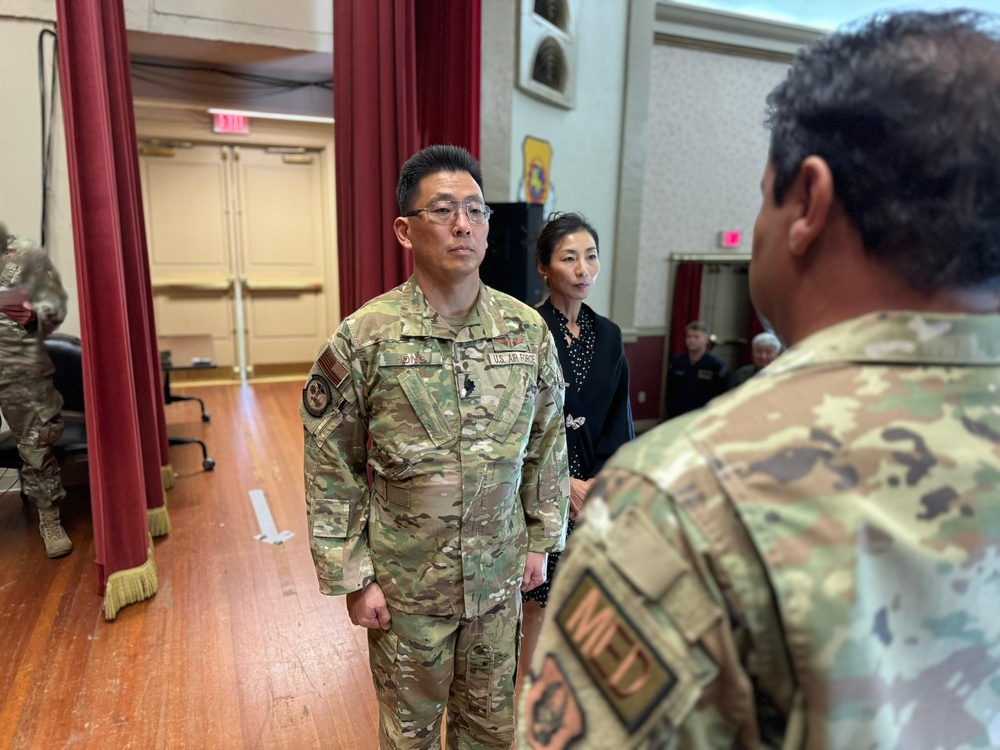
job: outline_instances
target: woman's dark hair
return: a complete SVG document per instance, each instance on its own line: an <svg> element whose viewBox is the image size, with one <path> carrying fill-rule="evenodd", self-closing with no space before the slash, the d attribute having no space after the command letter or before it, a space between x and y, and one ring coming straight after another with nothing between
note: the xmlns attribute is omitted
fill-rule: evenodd
<svg viewBox="0 0 1000 750"><path fill-rule="evenodd" d="M1000 17L964 10L940 13L910 12L879 15L817 41L798 54L785 80L769 95L770 159L774 172L774 199L781 205L805 158L817 154L831 167L836 194L854 227L860 232L866 251L916 289L969 288L1000 281Z"/></svg>
<svg viewBox="0 0 1000 750"><path fill-rule="evenodd" d="M420 183L424 177L441 172L468 173L482 190L483 181L480 166L474 157L464 148L448 145L432 145L418 152L408 159L402 166L396 190L397 201L400 215L404 216L414 207L411 205L419 190Z"/></svg>
<svg viewBox="0 0 1000 750"><path fill-rule="evenodd" d="M536 244L536 258L538 263L544 267L550 266L553 252L562 240L567 236L579 231L586 231L593 237L595 246L599 250L599 242L598 233L585 217L577 213L570 213L558 212L551 215L539 234Z"/></svg>

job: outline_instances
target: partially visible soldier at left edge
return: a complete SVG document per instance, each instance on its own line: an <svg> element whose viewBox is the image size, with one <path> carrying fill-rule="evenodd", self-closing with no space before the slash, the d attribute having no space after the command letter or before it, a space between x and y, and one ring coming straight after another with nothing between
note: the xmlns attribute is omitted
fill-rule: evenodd
<svg viewBox="0 0 1000 750"><path fill-rule="evenodd" d="M65 494L53 448L64 430L61 415L62 399L52 382L53 366L44 346L44 338L61 324L65 317L67 297L58 275L43 249L29 240L8 235L5 226L0 225L0 239L5 249L0 268L0 291L6 296L0 308L0 409L14 436L24 465L21 474L24 494L32 500L39 513L41 534L48 558L67 556L72 550L72 543L61 524L58 506Z"/></svg>

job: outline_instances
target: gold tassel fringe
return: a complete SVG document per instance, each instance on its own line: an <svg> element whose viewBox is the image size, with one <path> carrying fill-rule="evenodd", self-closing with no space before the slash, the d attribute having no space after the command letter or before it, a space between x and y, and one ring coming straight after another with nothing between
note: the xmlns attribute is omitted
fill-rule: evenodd
<svg viewBox="0 0 1000 750"><path fill-rule="evenodd" d="M175 473L171 464L166 465L161 467L161 473L164 489L169 490L175 486Z"/></svg>
<svg viewBox="0 0 1000 750"><path fill-rule="evenodd" d="M110 575L106 585L106 589L103 607L106 621L114 620L120 609L129 604L145 600L153 596L158 591L158 581L152 540L150 538L146 562L135 568L119 571Z"/></svg>
<svg viewBox="0 0 1000 750"><path fill-rule="evenodd" d="M167 506L167 496L165 490L162 497L164 501L162 506L157 508L147 509L149 531L152 537L156 538L168 535L171 530L171 526Z"/></svg>

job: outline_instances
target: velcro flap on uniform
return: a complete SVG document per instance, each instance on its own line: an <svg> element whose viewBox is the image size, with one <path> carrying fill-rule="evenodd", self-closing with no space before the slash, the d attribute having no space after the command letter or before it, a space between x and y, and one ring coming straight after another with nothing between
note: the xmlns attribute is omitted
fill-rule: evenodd
<svg viewBox="0 0 1000 750"><path fill-rule="evenodd" d="M663 536L648 517L637 508L630 506L615 521L609 533L608 556L623 575L645 596L651 601L659 601L676 581L689 570L689 566Z"/></svg>
<svg viewBox="0 0 1000 750"><path fill-rule="evenodd" d="M694 644L723 613L678 551L666 540L648 517L637 508L632 507L625 510L616 520L609 533L608 555L612 563L633 586L651 601L659 602L688 642Z"/></svg>

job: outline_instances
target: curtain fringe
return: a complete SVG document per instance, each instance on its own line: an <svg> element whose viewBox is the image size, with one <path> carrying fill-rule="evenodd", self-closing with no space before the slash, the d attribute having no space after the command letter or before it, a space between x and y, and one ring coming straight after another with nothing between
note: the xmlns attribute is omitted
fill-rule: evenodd
<svg viewBox="0 0 1000 750"><path fill-rule="evenodd" d="M163 484L165 490L171 490L175 485L175 473L171 463L161 467L161 472Z"/></svg>
<svg viewBox="0 0 1000 750"><path fill-rule="evenodd" d="M171 530L171 525L168 512L166 498L166 493L164 490L164 503L161 507L155 508L147 509L149 532L152 537L156 538L168 535Z"/></svg>
<svg viewBox="0 0 1000 750"><path fill-rule="evenodd" d="M148 549L146 562L135 568L118 571L110 575L107 582L103 607L107 621L114 620L120 609L129 604L140 602L153 596L158 591L158 581L152 539L150 539Z"/></svg>

